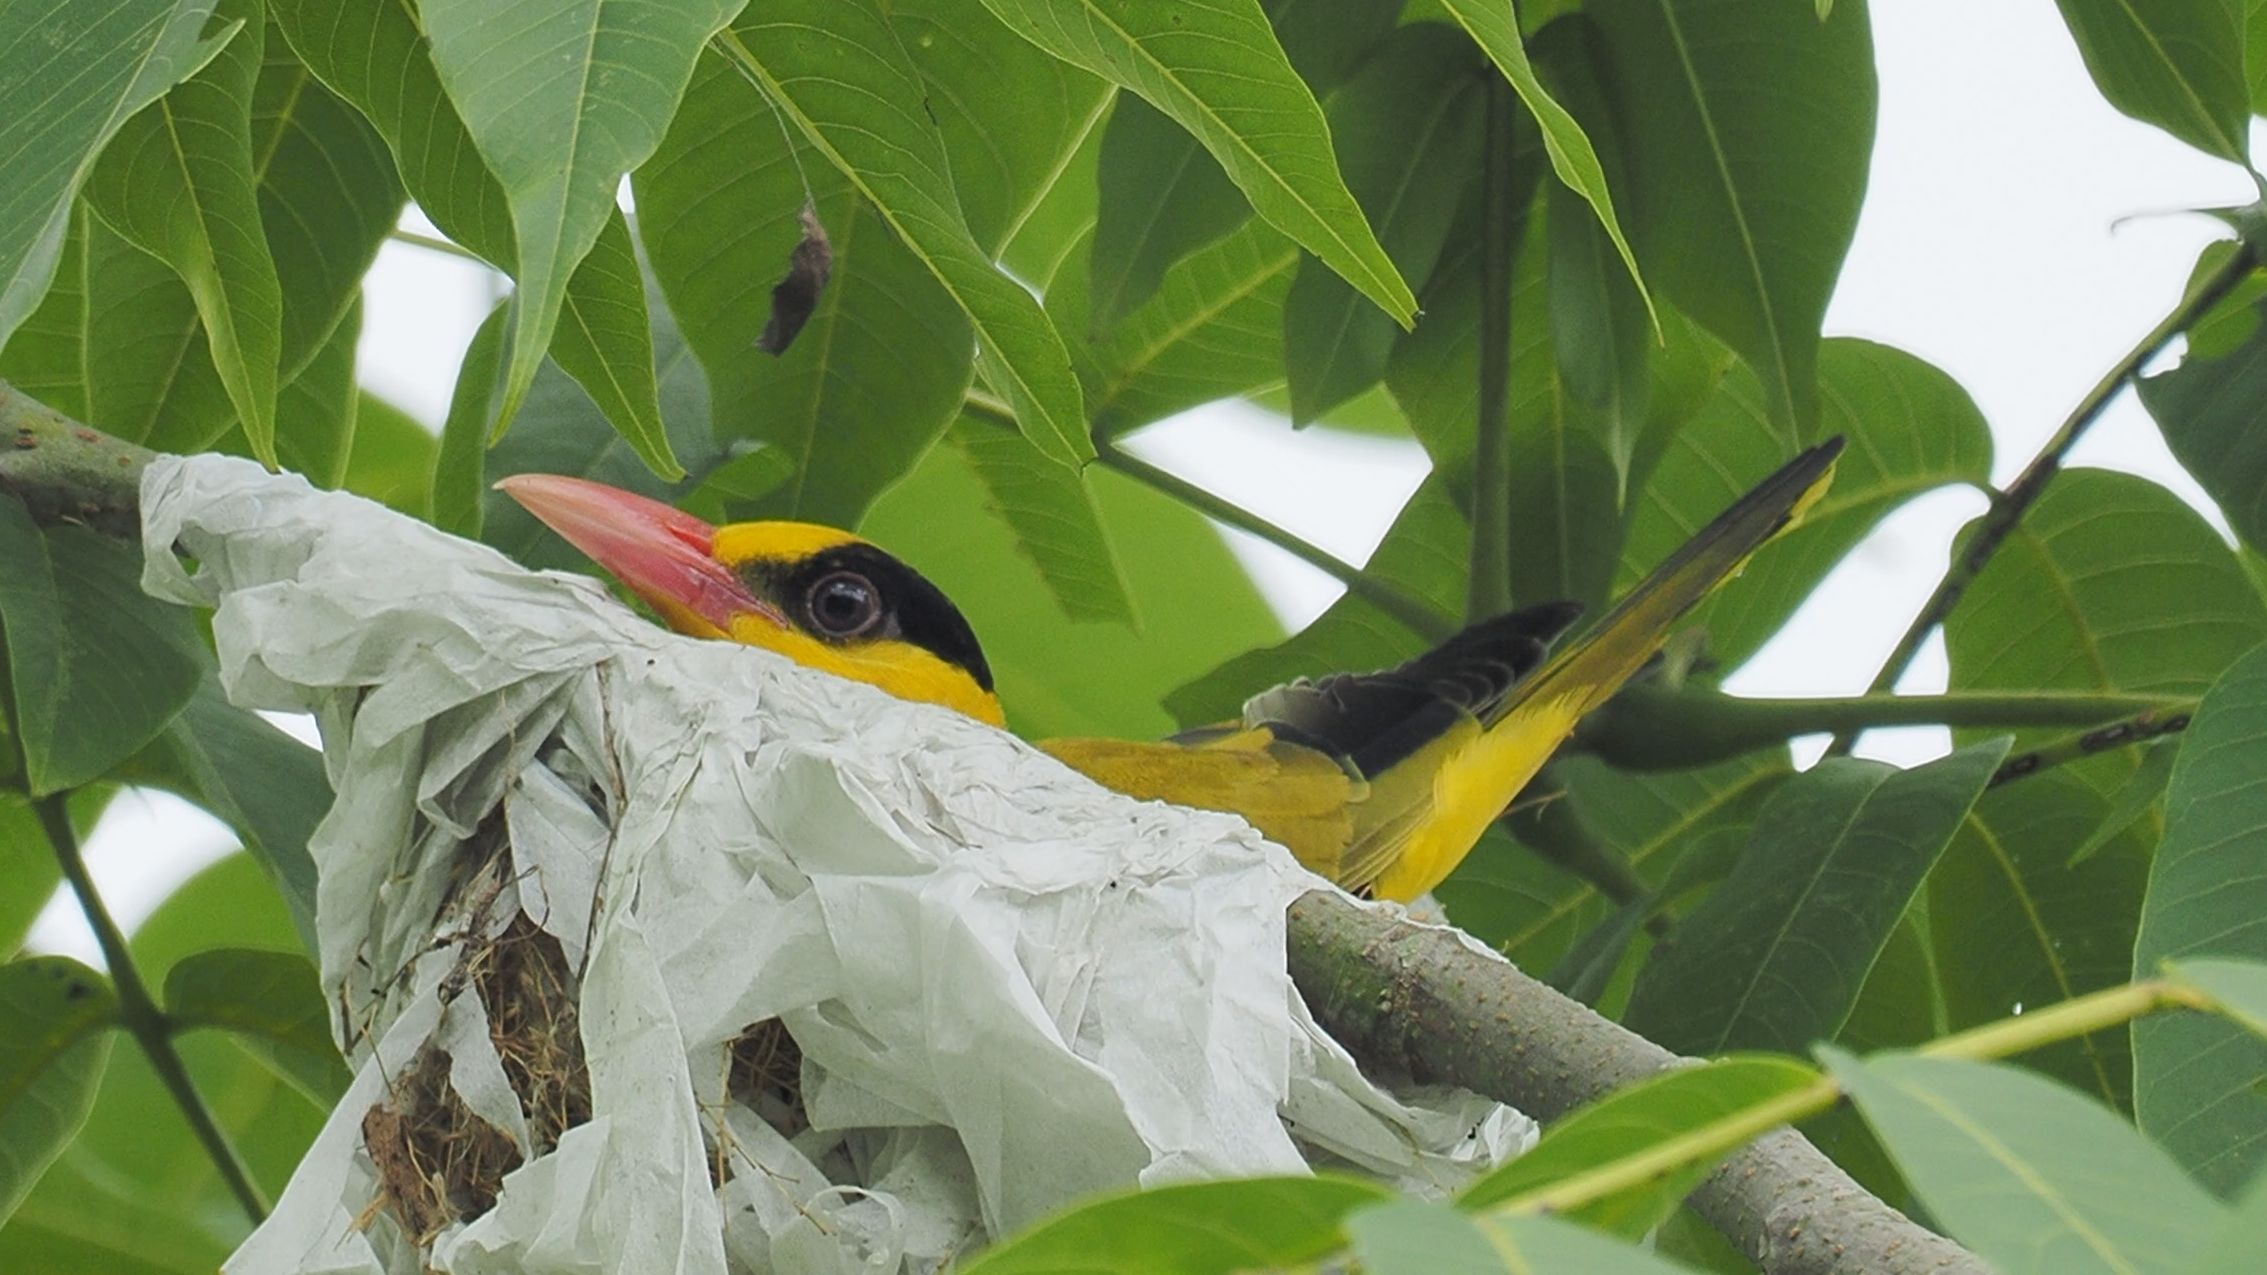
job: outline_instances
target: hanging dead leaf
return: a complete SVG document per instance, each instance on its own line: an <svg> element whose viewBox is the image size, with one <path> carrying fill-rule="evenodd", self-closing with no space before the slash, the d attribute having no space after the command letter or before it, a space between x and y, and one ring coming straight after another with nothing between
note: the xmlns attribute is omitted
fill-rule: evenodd
<svg viewBox="0 0 2267 1275"><path fill-rule="evenodd" d="M759 350L775 355L783 353L815 311L818 299L831 274L832 248L825 229L819 220L814 205L808 198L798 213L803 235L790 254L790 270L772 290L770 316L756 343Z"/></svg>

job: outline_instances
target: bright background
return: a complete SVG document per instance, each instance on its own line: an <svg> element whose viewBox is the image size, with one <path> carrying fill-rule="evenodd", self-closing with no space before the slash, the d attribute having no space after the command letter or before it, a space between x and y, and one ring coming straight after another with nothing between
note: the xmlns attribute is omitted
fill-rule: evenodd
<svg viewBox="0 0 2267 1275"><path fill-rule="evenodd" d="M1996 483L2010 480L2092 384L2176 303L2201 246L2227 234L2217 221L2176 210L2243 204L2257 197L2244 173L2117 113L2097 94L2052 0L1886 0L1871 8L1881 85L1879 129L1863 217L1825 324L1829 335L1862 336L1916 353L1953 375L1978 401L1997 439ZM1199 409L1145 430L1128 448L1210 488L1350 561L1364 562L1428 467L1417 444L1310 431L1295 437L1283 419L1233 403ZM1727 684L1750 694L1853 694L1862 690L1941 574L1953 532L1985 505L1977 492L1947 489L1918 499L1887 520L1822 586L1779 637ZM437 430L465 343L498 295L499 277L457 257L390 242L366 282L361 381ZM85 846L91 872L118 922L130 931L189 876L237 847L230 830L187 803L162 793L131 791L114 800ZM2217 511L2171 458L2146 414L2127 393L2075 449L2073 462L2139 473L2173 488L2225 529ZM1223 532L1288 625L1304 624L1341 592L1331 578L1242 533ZM102 963L74 902L59 895L30 932L29 947ZM1860 752L1909 764L1945 750L1943 730L1911 728L1870 734ZM1946 665L1940 639L1923 652L1901 690L1942 690ZM433 233L413 212L404 228Z"/></svg>

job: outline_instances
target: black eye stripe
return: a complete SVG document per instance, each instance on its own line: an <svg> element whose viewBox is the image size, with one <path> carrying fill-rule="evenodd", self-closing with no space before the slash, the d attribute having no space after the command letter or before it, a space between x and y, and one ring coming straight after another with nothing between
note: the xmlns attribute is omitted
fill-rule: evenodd
<svg viewBox="0 0 2267 1275"><path fill-rule="evenodd" d="M812 636L831 643L891 637L922 648L964 671L985 691L993 690L993 678L977 637L950 598L919 573L874 545L855 543L832 547L795 562L759 561L746 564L740 571L752 590L777 600L797 617L806 616L811 590L832 574L848 572L864 578L875 589L880 613L874 625L857 634L836 636L814 626Z"/></svg>

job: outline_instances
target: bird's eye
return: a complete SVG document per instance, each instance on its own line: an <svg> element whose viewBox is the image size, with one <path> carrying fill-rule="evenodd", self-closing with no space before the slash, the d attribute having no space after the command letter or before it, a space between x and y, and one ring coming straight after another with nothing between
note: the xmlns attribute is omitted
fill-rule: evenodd
<svg viewBox="0 0 2267 1275"><path fill-rule="evenodd" d="M879 593L865 576L850 571L839 571L820 578L811 588L807 596L807 608L812 625L822 634L836 638L856 637L872 629L883 619Z"/></svg>

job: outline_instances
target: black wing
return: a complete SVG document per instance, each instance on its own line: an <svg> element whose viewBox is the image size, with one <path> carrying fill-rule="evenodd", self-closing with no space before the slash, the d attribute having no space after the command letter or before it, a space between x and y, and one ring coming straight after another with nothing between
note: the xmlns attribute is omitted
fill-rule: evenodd
<svg viewBox="0 0 2267 1275"><path fill-rule="evenodd" d="M1490 724L1514 685L1543 662L1551 643L1582 613L1579 603L1559 602L1518 609L1470 626L1429 651L1393 668L1369 673L1337 673L1314 679L1300 678L1247 700L1243 717L1245 727L1267 726L1279 737L1344 759L1362 776L1376 776L1436 738L1464 717Z"/></svg>

